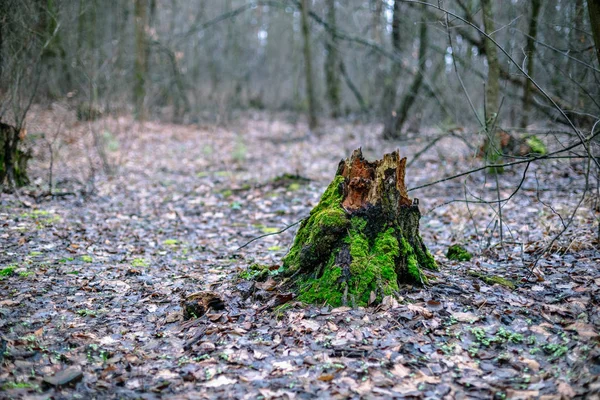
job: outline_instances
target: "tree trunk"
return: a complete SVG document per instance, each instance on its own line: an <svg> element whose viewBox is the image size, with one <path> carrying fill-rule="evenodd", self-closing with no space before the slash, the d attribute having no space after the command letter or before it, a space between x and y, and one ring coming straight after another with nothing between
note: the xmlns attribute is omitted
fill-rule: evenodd
<svg viewBox="0 0 600 400"><path fill-rule="evenodd" d="M330 32L325 44L327 54L325 64L325 70L327 90L327 96L330 108L330 115L334 118L341 116L340 97L340 78L338 72L339 57L338 54L338 43L335 34ZM327 22L334 33L336 29L335 4L335 0L327 0Z"/></svg>
<svg viewBox="0 0 600 400"><path fill-rule="evenodd" d="M284 275L288 276L298 291L300 300L317 304L364 306L368 305L398 291L400 283L422 284L427 280L421 268L437 270L436 262L425 246L419 232L419 220L421 215L416 201L409 199L404 181L406 158L401 159L398 151L384 155L383 159L373 162L365 161L359 148L347 159L341 161L335 177L308 218L301 224L292 247L283 260Z"/></svg>
<svg viewBox="0 0 600 400"><path fill-rule="evenodd" d="M529 27L529 32L526 45L527 67L527 74L532 78L534 74L535 44L537 36L538 17L541 6L541 0L532 0L532 12ZM523 98L523 116L521 122L521 127L526 128L528 124L529 119L528 119L531 106L532 88L533 85L531 80L527 79L525 83Z"/></svg>
<svg viewBox="0 0 600 400"><path fill-rule="evenodd" d="M486 37L484 40L484 46L488 64L488 70L486 90L485 112L486 130L487 136L485 144L485 157L488 161L493 162L497 160L501 154L499 150L500 139L496 129L499 106L499 87L500 67L497 53L497 49L494 43ZM481 5L483 16L485 34L490 35L494 32L493 11L493 0L481 0Z"/></svg>
<svg viewBox="0 0 600 400"><path fill-rule="evenodd" d="M27 175L27 163L31 154L20 149L20 143L26 134L25 129L18 129L12 126L0 122L0 187L6 184L19 186L23 186L29 183Z"/></svg>
<svg viewBox="0 0 600 400"><path fill-rule="evenodd" d="M144 110L145 90L147 54L147 42L145 29L147 20L146 15L146 0L135 0L135 8L134 12L135 26L135 40L136 46L135 51L134 74L134 94L135 116L138 121L144 120Z"/></svg>
<svg viewBox="0 0 600 400"><path fill-rule="evenodd" d="M390 127L391 131L387 133L386 139L400 139L403 127L408 117L411 108L417 96L423 81L423 76L427 58L426 57L428 45L427 32L427 24L425 14L425 6L422 6L423 15L422 13L419 41L418 70L415 75L412 83L404 97L398 110L393 126Z"/></svg>
<svg viewBox="0 0 600 400"><path fill-rule="evenodd" d="M317 127L316 106L316 102L314 90L314 85L312 71L312 60L310 40L309 23L308 19L309 11L309 4L308 0L302 0L301 5L301 20L303 40L304 46L303 46L305 66L305 70L306 90L308 106L309 127L311 130Z"/></svg>
<svg viewBox="0 0 600 400"><path fill-rule="evenodd" d="M600 66L600 0L587 0L590 22L594 39L596 51L596 55Z"/></svg>
<svg viewBox="0 0 600 400"><path fill-rule="evenodd" d="M400 67L394 59L390 73L387 78L384 85L384 92L382 98L382 108L384 111L384 126L383 135L384 139L394 139L394 129L396 118L396 114L394 110L396 99L397 83L400 73ZM393 6L391 39L394 52L399 54L401 49L400 22L400 0L395 0Z"/></svg>

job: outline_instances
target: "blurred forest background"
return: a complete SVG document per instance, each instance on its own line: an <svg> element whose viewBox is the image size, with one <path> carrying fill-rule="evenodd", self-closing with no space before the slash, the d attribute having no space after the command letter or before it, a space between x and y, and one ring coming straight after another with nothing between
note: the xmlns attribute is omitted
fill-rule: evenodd
<svg viewBox="0 0 600 400"><path fill-rule="evenodd" d="M484 0L452 0L425 5L415 1L391 0L277 0L261 1L227 0L220 1L100 0L4 0L0 5L0 118L18 122L29 103L62 103L76 110L80 119L129 110L138 117L187 123L228 121L236 109L285 110L310 113L313 126L319 117L358 117L385 122L385 137L397 137L407 130L417 131L421 125L442 124L446 127L484 125L488 118L483 104L488 101L487 114L499 112L498 122L503 126L524 128L535 122L567 124L567 115L578 128L589 131L600 111L599 69L590 19L598 1L572 0L514 0L503 2ZM485 40L486 31L502 49ZM527 81L523 72L529 74L538 84ZM547 98L537 86L549 92Z"/></svg>

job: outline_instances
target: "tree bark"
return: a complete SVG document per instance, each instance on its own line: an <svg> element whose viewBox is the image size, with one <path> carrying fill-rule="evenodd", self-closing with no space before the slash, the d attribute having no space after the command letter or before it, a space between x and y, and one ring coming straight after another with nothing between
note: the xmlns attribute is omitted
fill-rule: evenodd
<svg viewBox="0 0 600 400"><path fill-rule="evenodd" d="M384 155L383 159L373 162L366 161L358 148L349 159L341 160L335 177L308 218L301 224L292 247L283 260L284 275L290 277L290 282L298 291L300 300L317 304L366 306L398 291L400 283L422 284L427 280L421 268L437 270L437 265L425 246L419 232L420 214L417 201L409 199L404 181L406 158L401 158L398 151Z"/></svg>
<svg viewBox="0 0 600 400"><path fill-rule="evenodd" d="M384 85L384 92L382 98L382 104L384 120L384 124L383 137L386 139L392 139L394 136L393 132L396 118L396 114L394 110L396 100L397 84L401 68L398 62L394 61L392 65L390 73L387 78ZM393 6L391 39L394 52L399 55L401 48L400 21L400 0L395 0Z"/></svg>
<svg viewBox="0 0 600 400"><path fill-rule="evenodd" d="M30 157L29 152L21 151L20 144L27 132L24 128L18 129L10 125L6 124L0 122L0 187L6 184L19 186L23 186L29 183L27 175L27 163Z"/></svg>
<svg viewBox="0 0 600 400"><path fill-rule="evenodd" d="M484 38L484 44L488 65L488 70L486 90L485 113L485 125L487 136L485 146L485 156L488 161L496 161L500 155L500 139L496 129L499 107L499 88L500 68L496 46L489 38ZM490 35L494 32L493 9L493 0L481 0L481 5L483 16L484 29L486 34Z"/></svg>
<svg viewBox="0 0 600 400"><path fill-rule="evenodd" d="M535 65L534 63L535 59L535 43L537 35L538 18L541 6L541 0L531 0L532 8L532 12L529 25L529 32L526 45L527 67L527 74L533 78ZM529 121L529 114L531 106L532 90L533 85L531 80L527 79L525 83L523 98L523 116L521 122L521 127L526 128Z"/></svg>
<svg viewBox="0 0 600 400"><path fill-rule="evenodd" d="M596 55L598 60L598 64L600 65L600 0L587 0L589 16L594 40L595 44Z"/></svg>
<svg viewBox="0 0 600 400"><path fill-rule="evenodd" d="M136 120L141 121L145 118L144 103L146 90L145 85L146 78L147 48L146 27L147 19L146 0L135 0L134 19L135 17L135 40L136 46L135 51L134 74L134 90L133 90Z"/></svg>
<svg viewBox="0 0 600 400"><path fill-rule="evenodd" d="M309 25L309 4L308 0L301 0L301 20L303 40L303 45L305 68L306 91L308 106L308 117L309 127L311 130L316 128L318 123L316 115L316 103L312 70L312 60Z"/></svg>
<svg viewBox="0 0 600 400"><path fill-rule="evenodd" d="M334 33L330 32L326 41L325 46L327 54L325 64L325 70L328 102L330 107L330 115L334 118L341 116L340 84L340 78L338 72L339 59L338 52L338 42L335 33ZM335 0L327 0L327 21L333 32L336 30Z"/></svg>
<svg viewBox="0 0 600 400"><path fill-rule="evenodd" d="M422 10L423 12L421 20L419 40L418 70L414 76L413 81L402 101L393 125L390 132L386 131L387 134L386 139L399 139L401 136L403 127L408 117L411 108L417 96L423 81L423 76L427 57L426 59L428 45L427 30L427 24L424 11L426 6L422 6Z"/></svg>

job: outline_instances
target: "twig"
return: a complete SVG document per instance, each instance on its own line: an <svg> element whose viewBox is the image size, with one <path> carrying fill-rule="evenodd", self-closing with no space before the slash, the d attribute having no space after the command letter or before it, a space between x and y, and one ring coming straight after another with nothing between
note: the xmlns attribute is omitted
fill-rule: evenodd
<svg viewBox="0 0 600 400"><path fill-rule="evenodd" d="M420 189L458 178L464 176L489 168L502 168L540 160L553 158L552 156L571 150L581 145L580 141L567 147L544 155L534 156L519 160L502 164L494 164L486 165L454 175L432 182L408 189L408 192L414 191ZM600 130L583 141L588 142L600 134Z"/></svg>
<svg viewBox="0 0 600 400"><path fill-rule="evenodd" d="M283 229L277 232L264 234L254 238L249 241L243 245L236 249L236 251L238 251L244 248L253 242L268 236L276 235L280 234L304 221L306 217L297 221L292 224L287 226Z"/></svg>

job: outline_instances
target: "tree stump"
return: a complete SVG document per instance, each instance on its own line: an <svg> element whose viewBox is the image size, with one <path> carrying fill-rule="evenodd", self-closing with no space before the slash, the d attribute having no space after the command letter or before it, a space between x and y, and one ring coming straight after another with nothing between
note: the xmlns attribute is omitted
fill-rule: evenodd
<svg viewBox="0 0 600 400"><path fill-rule="evenodd" d="M15 184L22 187L30 182L27 176L27 164L30 157L30 152L21 150L20 145L26 134L26 130L23 128L19 130L10 125L0 122L0 187L6 182Z"/></svg>
<svg viewBox="0 0 600 400"><path fill-rule="evenodd" d="M284 274L296 288L300 301L317 304L364 306L369 305L399 290L399 283L423 284L427 281L421 269L438 270L434 259L425 246L419 232L420 213L417 200L412 201L408 196L404 180L405 174L406 158L400 158L399 151L384 155L382 160L370 162L363 158L362 151L358 149L354 151L351 157L340 162L336 175L307 219L301 224L289 253L283 259Z"/></svg>

